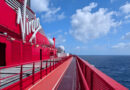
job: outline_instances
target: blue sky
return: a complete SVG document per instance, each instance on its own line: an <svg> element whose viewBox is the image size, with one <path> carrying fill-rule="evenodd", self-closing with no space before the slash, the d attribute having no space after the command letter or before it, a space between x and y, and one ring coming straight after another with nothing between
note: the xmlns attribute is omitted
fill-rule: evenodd
<svg viewBox="0 0 130 90"><path fill-rule="evenodd" d="M40 21L45 33L49 38L56 37L56 42L57 46L63 45L65 48L66 52L67 52L80 55L130 55L130 1L126 0L31 0L31 7L36 13L37 17L39 17Z"/></svg>

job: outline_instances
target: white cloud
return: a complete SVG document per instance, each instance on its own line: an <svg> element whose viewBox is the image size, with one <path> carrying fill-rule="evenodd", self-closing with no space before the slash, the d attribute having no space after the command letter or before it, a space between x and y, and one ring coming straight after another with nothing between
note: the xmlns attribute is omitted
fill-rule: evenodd
<svg viewBox="0 0 130 90"><path fill-rule="evenodd" d="M126 40L130 40L130 32L127 32L126 34L121 37L121 39Z"/></svg>
<svg viewBox="0 0 130 90"><path fill-rule="evenodd" d="M56 44L61 44L65 42L66 42L66 40L62 35L58 35L56 38Z"/></svg>
<svg viewBox="0 0 130 90"><path fill-rule="evenodd" d="M117 45L112 46L112 48L121 49L130 48L130 43L126 43L120 42L122 43L118 43Z"/></svg>
<svg viewBox="0 0 130 90"><path fill-rule="evenodd" d="M48 6L49 8L49 1L51 0L31 0L31 6L34 11L39 12L44 12L49 10Z"/></svg>
<svg viewBox="0 0 130 90"><path fill-rule="evenodd" d="M47 34L48 37L57 36L63 33L64 32L60 29L58 30L53 30L56 32L52 32Z"/></svg>
<svg viewBox="0 0 130 90"><path fill-rule="evenodd" d="M57 20L61 20L65 18L64 13L58 14L56 13L58 12L62 9L60 8L56 8L48 11L44 14L43 13L41 17L44 21L45 22L49 22Z"/></svg>
<svg viewBox="0 0 130 90"><path fill-rule="evenodd" d="M90 5L85 7L81 9L76 10L76 13L72 15L71 26L72 24L72 30L71 28L70 33L78 40L84 42L88 41L90 39L94 39L107 34L110 30L112 27L116 27L117 24L112 17L115 13L116 12L110 11L112 12L108 12L107 9L101 8L97 11L95 12L91 12L93 8L95 8L97 5L97 3L91 3Z"/></svg>
<svg viewBox="0 0 130 90"><path fill-rule="evenodd" d="M124 19L129 19L130 17L130 15L128 15L124 17L126 18Z"/></svg>
<svg viewBox="0 0 130 90"><path fill-rule="evenodd" d="M122 15L124 15L124 19L123 22L122 20L123 24L127 24L130 23L130 3L128 2L125 3L125 4L120 7L120 11L122 12Z"/></svg>
<svg viewBox="0 0 130 90"><path fill-rule="evenodd" d="M126 4L120 7L120 9L122 12L127 14L130 13L130 3L127 2Z"/></svg>
<svg viewBox="0 0 130 90"><path fill-rule="evenodd" d="M50 7L50 0L31 0L31 5L32 9L36 12L42 13L41 18L42 18L44 22L51 22L57 20L61 20L65 18L65 16L63 12L61 13L59 13L61 9L60 7L56 8L54 7Z"/></svg>
<svg viewBox="0 0 130 90"><path fill-rule="evenodd" d="M76 46L76 49L80 49L80 47L78 46Z"/></svg>
<svg viewBox="0 0 130 90"><path fill-rule="evenodd" d="M59 45L60 43L60 45L66 42L66 40L65 35L69 34L66 32L62 32L64 31L60 29L56 31L51 33L48 33L47 36L48 38L52 37L51 38L55 37L56 39L56 44Z"/></svg>
<svg viewBox="0 0 130 90"><path fill-rule="evenodd" d="M60 20L64 19L65 17L64 13L59 14L61 15L57 15L57 18Z"/></svg>
<svg viewBox="0 0 130 90"><path fill-rule="evenodd" d="M111 3L118 1L119 0L110 0Z"/></svg>
<svg viewBox="0 0 130 90"><path fill-rule="evenodd" d="M64 32L64 35L68 35L68 32Z"/></svg>
<svg viewBox="0 0 130 90"><path fill-rule="evenodd" d="M56 41L56 45L60 45L66 42L66 38L62 35L61 34L59 35L55 35ZM50 34L47 35L50 43L52 43L53 40L49 37L53 36ZM60 33L60 30L59 31ZM58 32L58 31L57 30L57 32Z"/></svg>

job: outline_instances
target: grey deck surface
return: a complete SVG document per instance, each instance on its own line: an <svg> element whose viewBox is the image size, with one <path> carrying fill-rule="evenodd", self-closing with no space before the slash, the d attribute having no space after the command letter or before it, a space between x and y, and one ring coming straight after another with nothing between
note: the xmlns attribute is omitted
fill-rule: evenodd
<svg viewBox="0 0 130 90"><path fill-rule="evenodd" d="M76 61L74 57L70 65L64 75L57 89L58 90L76 90Z"/></svg>

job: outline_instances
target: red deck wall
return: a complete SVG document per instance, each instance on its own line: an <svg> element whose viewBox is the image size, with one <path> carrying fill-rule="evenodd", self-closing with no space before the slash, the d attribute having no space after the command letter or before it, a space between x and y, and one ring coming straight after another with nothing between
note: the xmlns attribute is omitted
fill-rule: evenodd
<svg viewBox="0 0 130 90"><path fill-rule="evenodd" d="M6 60L6 66L11 65L23 63L32 61L36 60L40 60L40 48L42 51L42 59L46 59L50 58L50 44L46 36L41 34L39 31L36 35L36 43L33 43L33 45L29 42L28 42L31 36L33 34L30 34L30 35L26 37L26 41L28 41L25 43L23 43L21 33L20 25L16 23L17 16L16 11L15 11L5 3L5 0L0 0L0 13L1 11L0 18L0 32L6 32L8 34L6 35L1 35L1 33L0 34L0 43L5 43L6 45L6 58L5 56ZM11 40L12 36L14 39L15 40Z"/></svg>
<svg viewBox="0 0 130 90"><path fill-rule="evenodd" d="M0 43L5 43L6 45L6 66L11 65L23 63L37 60L40 60L40 48L42 51L42 59L49 59L50 57L50 47L40 46L37 47L36 45L32 45L27 43L22 43L22 41L14 40L15 41L9 40L5 37L1 37L0 35Z"/></svg>
<svg viewBox="0 0 130 90"><path fill-rule="evenodd" d="M0 16L0 25L1 25L9 29L11 29L9 30L15 33L20 34L20 29L18 28L20 28L18 24L16 24L16 22L17 16L16 11L15 11L11 8L5 3L5 0L0 0L0 13L1 11Z"/></svg>

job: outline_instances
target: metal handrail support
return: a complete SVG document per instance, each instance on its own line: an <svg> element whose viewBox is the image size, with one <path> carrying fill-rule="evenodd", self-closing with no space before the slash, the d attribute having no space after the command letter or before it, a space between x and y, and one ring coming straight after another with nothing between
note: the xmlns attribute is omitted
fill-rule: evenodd
<svg viewBox="0 0 130 90"><path fill-rule="evenodd" d="M47 74L47 69L48 61L46 61L46 76Z"/></svg>
<svg viewBox="0 0 130 90"><path fill-rule="evenodd" d="M22 85L23 87L22 83L23 73L23 65L21 65L20 70L20 89L22 90Z"/></svg>
<svg viewBox="0 0 130 90"><path fill-rule="evenodd" d="M89 88L85 78L83 74L82 70L79 64L78 60L76 60L77 61L77 69L78 69L78 79L81 79L81 80L78 80L79 83L81 88L80 89L83 89L83 90L91 90ZM83 84L83 87L82 87L81 83ZM79 87L78 90L79 90ZM82 81L82 82L81 81Z"/></svg>
<svg viewBox="0 0 130 90"><path fill-rule="evenodd" d="M78 74L82 73L83 75L81 77L85 78L86 81L90 90L97 90L95 89L104 90L128 90L127 88L122 85L111 78L99 70L95 67L90 64L86 61L77 56L75 56L77 59L76 58L77 62L78 65L76 66L80 68L79 71L80 73ZM86 68L85 73L83 73L85 68ZM85 67L82 66L86 65L85 66ZM81 68L82 67L84 68Z"/></svg>
<svg viewBox="0 0 130 90"><path fill-rule="evenodd" d="M42 80L42 62L41 60L40 71L40 77Z"/></svg>
<svg viewBox="0 0 130 90"><path fill-rule="evenodd" d="M34 84L35 78L34 74L35 76L35 63L33 61L33 65L32 76L32 84Z"/></svg>
<svg viewBox="0 0 130 90"><path fill-rule="evenodd" d="M11 89L15 90L13 89L20 90L18 89L22 90L24 89L29 85L34 84L37 80L41 79L50 72L50 67L51 69L51 71L56 68L69 58L72 56L68 56L70 57L66 57L64 61L63 58L53 58L54 60L52 61L51 59L51 61L46 60L45 62L44 60L38 61L34 61L29 63L25 63L18 66L19 65L14 66L4 67L0 67L0 71L5 69L7 71L6 69L14 68L10 70L19 70L19 72L17 71L16 75L15 73L12 75L7 75L6 77L6 75L2 77L0 77L0 89L5 90L13 90ZM9 79L11 80L6 83L3 82L8 80L7 79ZM49 64L48 66L49 62L53 63L49 66ZM17 78L13 77L16 76L17 76ZM1 71L0 74L1 76ZM1 83L2 80L2 85ZM44 65L44 69L43 67ZM56 60L57 59L59 60ZM8 85L5 85L6 84Z"/></svg>

